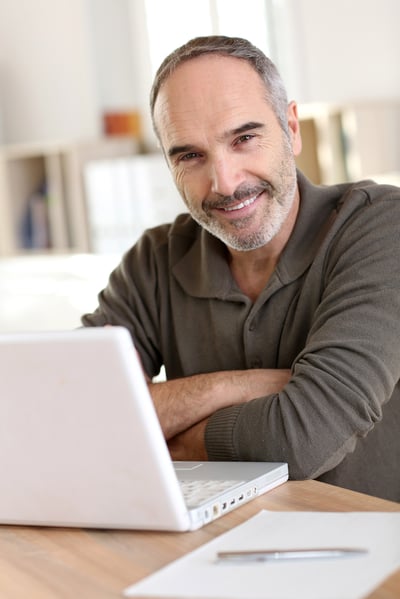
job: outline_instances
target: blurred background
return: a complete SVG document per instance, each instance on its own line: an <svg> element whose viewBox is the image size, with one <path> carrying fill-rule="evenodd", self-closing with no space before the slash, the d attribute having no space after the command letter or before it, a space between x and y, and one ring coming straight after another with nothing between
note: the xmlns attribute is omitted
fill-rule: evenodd
<svg viewBox="0 0 400 599"><path fill-rule="evenodd" d="M214 33L247 37L273 59L285 80L290 97L299 103L304 148L297 164L314 182L324 184L370 177L400 185L400 37L398 33L400 6L398 0L248 0L202 0L194 3L181 0L0 0L0 332L71 328L79 325L80 314L96 307L96 295L106 282L110 271L146 227L171 220L183 207L152 133L147 100L155 71L167 53L192 37Z"/></svg>

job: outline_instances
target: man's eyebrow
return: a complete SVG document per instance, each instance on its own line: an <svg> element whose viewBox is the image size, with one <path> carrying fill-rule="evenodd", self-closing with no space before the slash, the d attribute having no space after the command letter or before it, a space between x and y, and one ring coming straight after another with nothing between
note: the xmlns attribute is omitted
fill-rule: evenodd
<svg viewBox="0 0 400 599"><path fill-rule="evenodd" d="M228 132L224 136L236 135L245 133L245 132L253 130L262 128L265 126L263 123L250 121Z"/></svg>
<svg viewBox="0 0 400 599"><path fill-rule="evenodd" d="M168 151L167 153L170 158L180 153L185 153L195 151L195 146L188 144L186 145L176 146L172 146Z"/></svg>

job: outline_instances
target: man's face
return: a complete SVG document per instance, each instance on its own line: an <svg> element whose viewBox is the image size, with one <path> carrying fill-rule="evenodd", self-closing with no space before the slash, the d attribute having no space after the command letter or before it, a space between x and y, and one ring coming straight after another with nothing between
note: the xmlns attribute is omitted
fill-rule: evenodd
<svg viewBox="0 0 400 599"><path fill-rule="evenodd" d="M288 121L289 133L284 132L266 99L266 90L259 76L247 62L235 58L207 55L183 63L162 85L155 106L154 117L163 149L176 184L193 218L207 230L235 250L253 250L270 242L281 229L292 206L297 190L294 157L300 151L301 145L295 104L288 106Z"/></svg>

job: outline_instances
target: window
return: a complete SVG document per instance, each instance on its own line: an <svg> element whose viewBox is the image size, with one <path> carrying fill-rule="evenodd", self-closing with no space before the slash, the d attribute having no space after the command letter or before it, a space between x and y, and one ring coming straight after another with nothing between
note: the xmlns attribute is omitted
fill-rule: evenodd
<svg viewBox="0 0 400 599"><path fill-rule="evenodd" d="M190 39L197 36L216 34L243 37L248 39L271 57L272 45L269 34L269 2L264 0L202 0L196 3L185 0L146 0L145 5L149 44L149 50L153 76L162 61L170 52Z"/></svg>

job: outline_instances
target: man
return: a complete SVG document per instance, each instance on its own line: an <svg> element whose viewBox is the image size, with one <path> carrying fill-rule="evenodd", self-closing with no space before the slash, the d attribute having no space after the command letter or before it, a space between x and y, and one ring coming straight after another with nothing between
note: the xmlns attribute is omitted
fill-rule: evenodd
<svg viewBox="0 0 400 599"><path fill-rule="evenodd" d="M122 325L130 330L150 382L164 363L168 381L148 384L173 459L186 459L288 461L291 479L312 478L400 501L400 402L399 398L400 356L400 189L367 182L326 187L313 186L295 167L295 157L302 150L296 103L288 102L282 82L272 62L245 40L214 36L194 39L166 59L156 75L150 100L154 126L174 180L191 215L180 215L174 223L148 231L124 257L99 298L99 308L82 319L85 326Z"/></svg>

